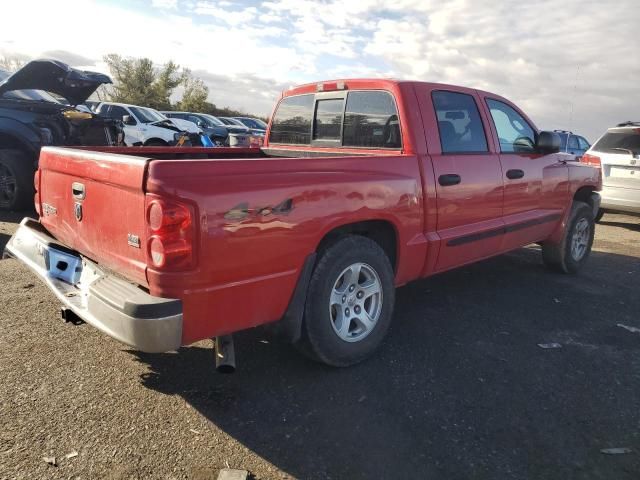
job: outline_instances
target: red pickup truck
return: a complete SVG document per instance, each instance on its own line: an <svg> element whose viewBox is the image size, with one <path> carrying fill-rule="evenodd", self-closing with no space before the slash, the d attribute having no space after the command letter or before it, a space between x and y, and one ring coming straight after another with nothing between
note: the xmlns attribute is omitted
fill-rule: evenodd
<svg viewBox="0 0 640 480"><path fill-rule="evenodd" d="M572 273L580 269L589 256L594 234L594 213L599 207L600 170L559 153L558 134L538 131L530 119L508 100L490 93L456 86L410 81L359 79L308 84L285 91L274 109L263 149L234 149L110 147L78 149L46 147L42 150L35 180L37 209L41 220L25 219L7 246L8 253L24 262L46 281L68 311L119 340L146 352L168 351L204 338L223 337L237 331L268 323L313 358L334 366L352 365L370 355L382 341L392 320L396 286L534 243L541 244L543 262L558 271Z"/></svg>

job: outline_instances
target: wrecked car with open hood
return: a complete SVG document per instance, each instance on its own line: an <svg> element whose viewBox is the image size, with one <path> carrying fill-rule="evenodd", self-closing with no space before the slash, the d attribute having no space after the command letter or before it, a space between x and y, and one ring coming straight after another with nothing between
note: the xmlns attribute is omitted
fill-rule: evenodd
<svg viewBox="0 0 640 480"><path fill-rule="evenodd" d="M36 169L40 148L46 145L69 146L85 146L121 145L123 140L122 125L119 120L107 119L74 107L89 98L100 85L112 83L109 77L100 73L77 70L61 62L53 60L34 60L13 74L0 69L0 210L15 210L29 207L33 200L33 176Z"/></svg>

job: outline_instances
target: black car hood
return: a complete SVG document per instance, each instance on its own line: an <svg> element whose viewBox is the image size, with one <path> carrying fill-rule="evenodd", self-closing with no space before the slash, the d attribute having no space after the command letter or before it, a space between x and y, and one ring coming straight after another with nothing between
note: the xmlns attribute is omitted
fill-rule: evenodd
<svg viewBox="0 0 640 480"><path fill-rule="evenodd" d="M0 83L0 96L9 91L32 89L42 90L62 96L73 105L83 103L102 84L112 83L111 79L106 75L94 72L77 70L61 62L54 60L36 60L29 63Z"/></svg>

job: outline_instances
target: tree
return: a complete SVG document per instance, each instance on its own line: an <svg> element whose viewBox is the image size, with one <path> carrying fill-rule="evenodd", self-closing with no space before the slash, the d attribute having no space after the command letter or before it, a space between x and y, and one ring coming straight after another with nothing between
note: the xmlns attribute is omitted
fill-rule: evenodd
<svg viewBox="0 0 640 480"><path fill-rule="evenodd" d="M18 70L24 66L28 61L25 57L10 56L4 56L0 58L0 69L2 69L10 72L14 72Z"/></svg>
<svg viewBox="0 0 640 480"><path fill-rule="evenodd" d="M171 108L170 96L175 88L185 81L185 73L180 71L178 65L171 61L157 69L149 58L124 58L116 54L109 54L103 58L108 65L115 84L110 89L108 95L109 101L146 106L161 110L166 110Z"/></svg>
<svg viewBox="0 0 640 480"><path fill-rule="evenodd" d="M184 91L182 98L177 104L178 110L194 112L205 112L215 106L208 102L209 89L208 88L201 79L193 77L189 71L185 72Z"/></svg>

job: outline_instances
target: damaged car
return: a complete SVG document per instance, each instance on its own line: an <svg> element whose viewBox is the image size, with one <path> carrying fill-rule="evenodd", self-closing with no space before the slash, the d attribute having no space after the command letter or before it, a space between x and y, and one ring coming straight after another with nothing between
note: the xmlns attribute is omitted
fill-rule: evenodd
<svg viewBox="0 0 640 480"><path fill-rule="evenodd" d="M40 148L47 145L68 146L114 146L123 144L122 122L103 118L91 113L74 108L87 100L100 85L112 83L110 78L103 74L75 69L61 62L53 60L34 60L13 74L0 69L0 210L18 210L28 208L33 202L34 189L33 178L37 165Z"/></svg>

